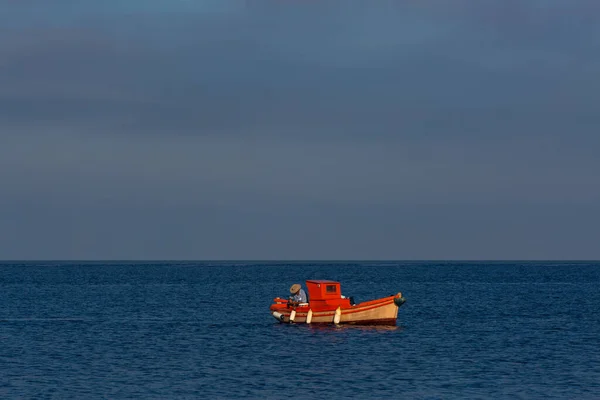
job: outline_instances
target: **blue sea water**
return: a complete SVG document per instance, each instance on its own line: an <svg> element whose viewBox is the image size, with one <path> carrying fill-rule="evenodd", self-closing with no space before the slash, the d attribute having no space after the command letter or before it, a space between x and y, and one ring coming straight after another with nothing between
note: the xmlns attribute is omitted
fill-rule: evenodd
<svg viewBox="0 0 600 400"><path fill-rule="evenodd" d="M600 262L307 262L285 263L233 262L37 262L15 263L0 263L0 398L86 398L208 398L372 398L376 399L527 398L600 399ZM279 324L267 311L274 296L287 296L290 284L308 279L341 280L343 293L361 302L401 291L408 301L400 309L396 327L320 327Z"/></svg>

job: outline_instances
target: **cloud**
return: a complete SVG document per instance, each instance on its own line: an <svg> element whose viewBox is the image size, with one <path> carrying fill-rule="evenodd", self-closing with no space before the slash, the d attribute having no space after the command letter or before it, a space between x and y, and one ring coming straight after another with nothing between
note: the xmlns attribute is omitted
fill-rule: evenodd
<svg viewBox="0 0 600 400"><path fill-rule="evenodd" d="M319 134L363 134L370 130L395 135L414 131L416 135L460 134L464 131L476 130L498 134L487 123L498 110L515 116L523 125L532 124L545 112L560 112L565 119L594 118L596 109L592 101L598 89L592 78L600 61L591 38L598 28L581 13L579 29L566 30L577 14L577 4L568 9L489 3L472 6L459 2L454 8L437 2L403 5L387 2L380 5L287 4L255 5L209 17L201 12L183 13L176 4L171 15L140 9L102 14L88 26L75 22L56 28L10 30L0 46L5 58L1 97L3 118L18 123L34 120L52 121L51 115L61 115L62 123L76 123L78 117L88 124L126 131L166 130L188 134L245 132L249 129L284 132L300 126L305 133L318 130ZM83 13L82 22L93 15Z"/></svg>
<svg viewBox="0 0 600 400"><path fill-rule="evenodd" d="M0 17L0 182L8 194L0 198L0 224L6 240L0 257L176 257L262 258L277 244L279 257L389 258L482 257L590 256L596 253L585 235L595 235L588 221L597 221L599 192L595 180L600 121L598 79L600 29L594 20L595 2L440 1L356 3L350 2L73 2L61 0L49 7L42 1L12 2ZM560 241L566 233L547 232L550 228L572 232L578 225L583 227L560 253ZM23 244L32 233L32 252Z"/></svg>

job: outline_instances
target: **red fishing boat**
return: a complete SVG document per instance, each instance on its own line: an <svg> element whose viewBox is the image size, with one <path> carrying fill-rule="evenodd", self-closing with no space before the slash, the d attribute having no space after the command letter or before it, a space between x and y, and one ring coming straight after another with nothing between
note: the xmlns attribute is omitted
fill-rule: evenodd
<svg viewBox="0 0 600 400"><path fill-rule="evenodd" d="M300 323L315 324L332 323L336 324L385 325L395 325L399 307L406 301L401 293L373 300L355 304L352 297L346 297L341 294L341 287L339 282L324 280L307 280L306 284L308 291L308 303L296 303L288 299L277 297L269 308L274 318L285 323Z"/></svg>

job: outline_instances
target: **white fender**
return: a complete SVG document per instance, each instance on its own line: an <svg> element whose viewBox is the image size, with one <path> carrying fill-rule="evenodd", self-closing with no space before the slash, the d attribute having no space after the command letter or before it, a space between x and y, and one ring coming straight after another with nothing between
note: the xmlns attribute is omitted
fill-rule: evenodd
<svg viewBox="0 0 600 400"><path fill-rule="evenodd" d="M293 323L295 319L296 314L296 310L295 309L291 311L290 317L289 319L290 323Z"/></svg>
<svg viewBox="0 0 600 400"><path fill-rule="evenodd" d="M336 309L333 322L335 323L333 324L339 324L341 317L341 308L339 305L337 309Z"/></svg>
<svg viewBox="0 0 600 400"><path fill-rule="evenodd" d="M272 314L274 318L275 318L281 322L285 321L284 320L284 315L278 312L273 312Z"/></svg>
<svg viewBox="0 0 600 400"><path fill-rule="evenodd" d="M309 309L306 319L306 323L309 324L311 323L313 314L312 309Z"/></svg>

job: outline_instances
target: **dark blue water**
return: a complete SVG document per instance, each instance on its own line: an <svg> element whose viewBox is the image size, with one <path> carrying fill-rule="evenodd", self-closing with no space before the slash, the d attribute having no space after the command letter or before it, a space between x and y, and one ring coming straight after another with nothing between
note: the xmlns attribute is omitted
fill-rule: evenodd
<svg viewBox="0 0 600 400"><path fill-rule="evenodd" d="M285 398L295 395L304 398L600 398L600 263L466 263L462 262L310 263L47 263L0 263L0 398ZM279 324L267 311L274 296L286 296L290 284L310 279L341 280L343 293L361 302L401 291L408 301L399 311L398 327L387 328L294 326Z"/></svg>

